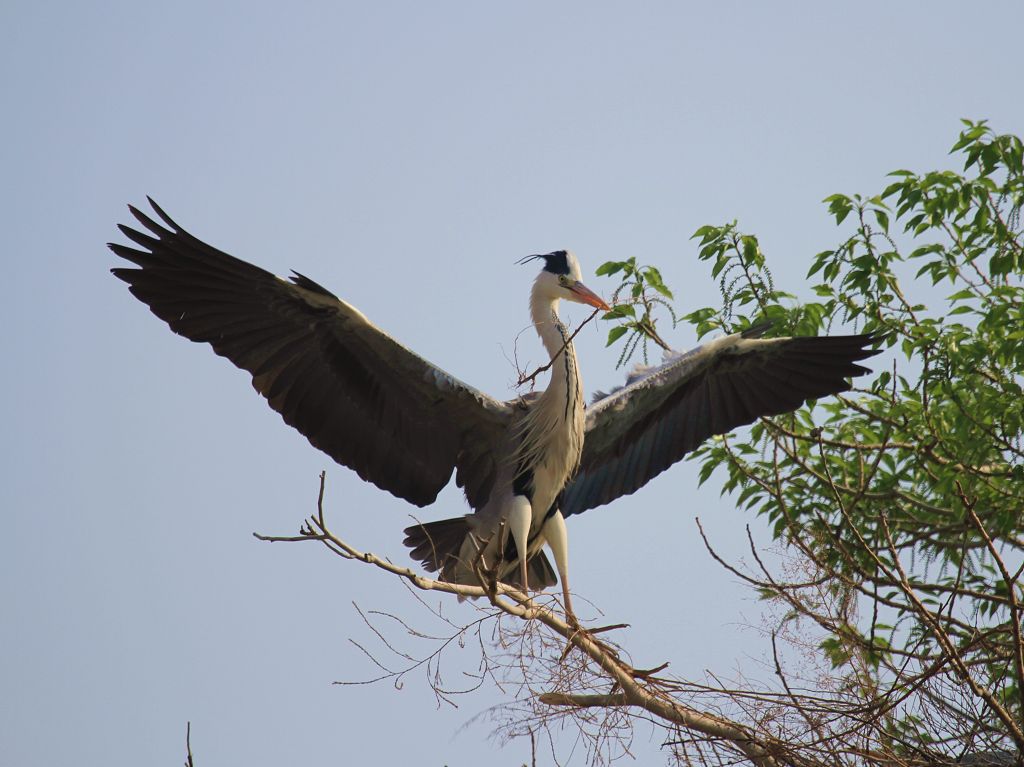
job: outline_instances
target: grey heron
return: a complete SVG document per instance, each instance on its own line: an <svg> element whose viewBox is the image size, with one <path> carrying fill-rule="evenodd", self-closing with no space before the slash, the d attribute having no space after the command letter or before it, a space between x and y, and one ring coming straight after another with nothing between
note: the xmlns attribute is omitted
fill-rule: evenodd
<svg viewBox="0 0 1024 767"><path fill-rule="evenodd" d="M579 262L569 250L523 258L541 267L530 294L530 318L552 362L547 389L501 402L466 384L396 342L351 305L298 272L286 280L217 249L189 234L149 199L159 221L130 206L142 230L118 226L135 247L110 242L113 253L135 265L111 270L175 333L204 344L251 374L253 385L275 411L313 445L376 486L418 506L430 505L454 475L473 512L456 518L413 525L405 530L412 557L450 583L482 585L482 575L528 591L561 582L567 615L572 615L568 578L568 545L564 519L634 492L712 435L721 434L761 417L789 412L809 400L850 389L849 378L869 371L855 362L873 355L871 335L761 339L764 325L722 337L684 353L669 353L662 364L633 371L624 386L586 406L574 345L558 313L562 299L607 310L611 307L582 283ZM548 544L554 557L557 577L541 547Z"/></svg>

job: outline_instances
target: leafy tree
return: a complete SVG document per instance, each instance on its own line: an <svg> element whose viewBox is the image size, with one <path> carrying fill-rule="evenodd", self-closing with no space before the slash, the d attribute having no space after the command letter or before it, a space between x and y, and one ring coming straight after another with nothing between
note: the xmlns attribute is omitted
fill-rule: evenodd
<svg viewBox="0 0 1024 767"><path fill-rule="evenodd" d="M634 722L643 718L666 728L674 759L704 763L742 760L767 767L853 764L1024 763L1024 588L1024 241L1019 214L1024 203L1024 153L1019 137L995 134L984 122L967 122L952 150L965 163L962 173L894 171L891 183L876 196L834 194L824 201L843 234L840 246L815 255L809 266L815 300L802 302L776 286L757 238L732 223L698 229L699 255L720 282L724 305L698 309L680 317L700 334L737 330L770 318L774 335L869 331L896 359L866 384L784 416L761 419L746 433L713 439L690 456L701 464L701 482L718 479L739 505L767 518L787 560L780 574L755 557L756 569L742 569L718 559L782 609L774 641L813 641L821 668L785 669L777 662L775 687L715 689L630 666L622 648L566 624L543 605L502 587L486 591L435 582L354 549L328 530L321 508L300 539L322 541L336 552L398 573L415 586L490 597L482 619L454 631L460 642L494 616L497 626L480 646L485 677L501 670L525 683L519 719L506 721L507 734L535 734L555 718L570 716L591 739L593 760L611 759ZM676 322L670 291L657 269L631 260L603 264L597 271L620 280L608 343L622 345L622 362L662 340L657 323ZM387 677L393 678L426 664L436 690L444 690L437 659L451 637L434 652ZM513 646L516 658L499 660Z"/></svg>

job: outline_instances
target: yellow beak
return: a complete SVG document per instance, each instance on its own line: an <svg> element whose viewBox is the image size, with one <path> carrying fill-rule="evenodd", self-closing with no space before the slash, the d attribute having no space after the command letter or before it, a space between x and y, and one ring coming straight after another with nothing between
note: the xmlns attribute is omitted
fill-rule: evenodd
<svg viewBox="0 0 1024 767"><path fill-rule="evenodd" d="M583 283L578 281L567 287L575 296L575 300L581 303L587 304L606 311L610 311L611 307L598 295L582 284Z"/></svg>

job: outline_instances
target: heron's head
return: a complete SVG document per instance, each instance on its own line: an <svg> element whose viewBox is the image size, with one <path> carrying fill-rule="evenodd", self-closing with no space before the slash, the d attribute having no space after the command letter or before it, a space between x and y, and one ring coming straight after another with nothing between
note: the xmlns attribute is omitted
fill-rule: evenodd
<svg viewBox="0 0 1024 767"><path fill-rule="evenodd" d="M547 254L539 254L528 256L520 260L520 264L535 260L541 260L544 266L535 283L534 292L546 299L553 300L561 299L589 305L607 311L611 308L602 298L583 284L580 266L574 254L566 250L558 250Z"/></svg>

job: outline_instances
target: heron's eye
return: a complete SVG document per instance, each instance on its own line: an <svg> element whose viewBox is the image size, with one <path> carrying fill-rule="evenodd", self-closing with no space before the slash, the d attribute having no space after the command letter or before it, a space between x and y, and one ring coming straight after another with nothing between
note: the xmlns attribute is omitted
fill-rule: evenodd
<svg viewBox="0 0 1024 767"><path fill-rule="evenodd" d="M564 275L560 275L559 278L559 283L563 286L567 286L569 283L568 277Z"/></svg>

